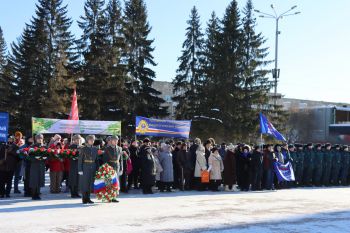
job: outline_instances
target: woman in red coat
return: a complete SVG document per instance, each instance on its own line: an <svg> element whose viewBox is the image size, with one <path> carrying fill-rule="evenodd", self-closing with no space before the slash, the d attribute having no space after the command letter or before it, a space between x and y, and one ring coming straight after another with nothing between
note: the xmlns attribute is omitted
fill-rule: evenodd
<svg viewBox="0 0 350 233"><path fill-rule="evenodd" d="M53 193L60 193L60 188L62 177L62 176L64 169L63 161L62 159L58 157L58 151L61 150L62 147L60 142L58 142L54 144L56 145L51 146L53 145L50 146L51 149L55 150L54 155L49 159L48 163L50 171L50 192Z"/></svg>

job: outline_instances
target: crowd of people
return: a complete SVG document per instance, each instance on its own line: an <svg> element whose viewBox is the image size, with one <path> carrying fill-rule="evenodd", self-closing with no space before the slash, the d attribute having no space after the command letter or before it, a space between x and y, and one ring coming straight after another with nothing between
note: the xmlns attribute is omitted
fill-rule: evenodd
<svg viewBox="0 0 350 233"><path fill-rule="evenodd" d="M159 192L188 191L192 190L201 191L253 191L310 186L349 185L350 177L350 154L348 146L312 144L269 144L265 145L229 144L224 143L217 145L214 139L210 138L203 143L200 139L175 141L171 140L163 141L151 141L148 137L141 141L120 139L115 136L109 136L103 139L96 139L94 135L89 135L85 139L78 135L74 135L70 140L56 134L45 144L43 135L39 134L32 138L25 139L19 131L14 136L9 137L8 142L0 145L0 198L9 198L13 184L15 193L22 193L19 189L19 183L24 182L24 197L30 197L34 200L40 200L41 188L45 186L45 173L49 172L51 193L70 192L72 198L82 198L82 203L93 203L90 197L97 168L103 164L107 163L115 170L119 177L120 191L126 193L132 189L142 189L143 194L153 194L157 188ZM76 149L79 153L76 159L72 158L37 160L24 159L18 156L18 150L29 147L60 149ZM294 171L295 181L289 182L278 180L274 171L274 165L277 161L283 164L291 163ZM209 172L209 182L203 180L203 171ZM112 202L119 202L116 198ZM103 153L97 153L101 149Z"/></svg>

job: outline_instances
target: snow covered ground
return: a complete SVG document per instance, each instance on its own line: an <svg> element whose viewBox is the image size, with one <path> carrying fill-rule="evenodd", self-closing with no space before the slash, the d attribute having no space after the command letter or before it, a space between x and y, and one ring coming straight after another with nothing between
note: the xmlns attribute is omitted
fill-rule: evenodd
<svg viewBox="0 0 350 233"><path fill-rule="evenodd" d="M148 232L203 232L207 233L216 232L226 233L231 232L239 233L254 232L265 233L269 232L288 233L310 232L314 233L321 232L350 232L350 188L337 188L309 188L259 192L237 192L233 193L223 192L218 193L206 192L190 192L160 193L153 195L145 196L136 191L120 197L120 203L98 203L87 206L82 205L80 199L71 199L68 194L48 194L47 188L43 189L42 201L33 201L20 195L11 195L15 198L7 199L0 199L0 233L28 232L32 233L51 232L67 233L86 232L120 233L135 232L139 233Z"/></svg>

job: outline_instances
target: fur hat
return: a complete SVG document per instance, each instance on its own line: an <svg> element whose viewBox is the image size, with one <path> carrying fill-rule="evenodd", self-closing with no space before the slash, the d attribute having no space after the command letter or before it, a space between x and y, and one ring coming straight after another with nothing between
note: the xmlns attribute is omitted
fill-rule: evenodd
<svg viewBox="0 0 350 233"><path fill-rule="evenodd" d="M35 140L42 139L44 138L43 134L38 134L35 136Z"/></svg>
<svg viewBox="0 0 350 233"><path fill-rule="evenodd" d="M89 135L86 137L86 141L92 140L95 141L95 135Z"/></svg>
<svg viewBox="0 0 350 233"><path fill-rule="evenodd" d="M72 138L72 140L81 140L82 138L78 133L76 136L75 134Z"/></svg>

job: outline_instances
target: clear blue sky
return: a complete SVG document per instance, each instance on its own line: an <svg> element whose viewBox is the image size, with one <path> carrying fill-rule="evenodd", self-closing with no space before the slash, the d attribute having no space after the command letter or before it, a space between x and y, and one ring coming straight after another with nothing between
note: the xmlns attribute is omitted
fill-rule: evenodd
<svg viewBox="0 0 350 233"><path fill-rule="evenodd" d="M279 91L287 97L317 100L346 102L350 104L350 82L349 77L350 33L349 19L350 0L338 0L334 1L326 0L253 0L256 9L267 12L272 11L269 4L273 3L279 12L285 11L294 5L298 5L297 10L302 11L301 15L286 18L281 21L280 28L282 32L280 36L279 61L281 72L280 76ZM203 30L213 10L221 17L230 0L146 0L148 10L149 20L152 30L150 37L155 39L154 45L156 49L154 54L155 60L158 64L155 70L157 74L157 80L163 80L170 81L174 76L178 65L177 58L181 53L181 46L184 39L186 24L191 8L195 5L199 8ZM3 29L6 41L8 44L21 35L25 22L29 21L34 12L36 0L7 0L1 2L0 15L0 25ZM270 47L270 59L274 59L274 21L258 17L258 25L257 30L262 32L268 40L266 46ZM69 15L74 21L72 28L73 33L78 37L81 33L76 22L83 13L84 0L64 0L69 9ZM245 0L238 0L241 9L245 4Z"/></svg>

